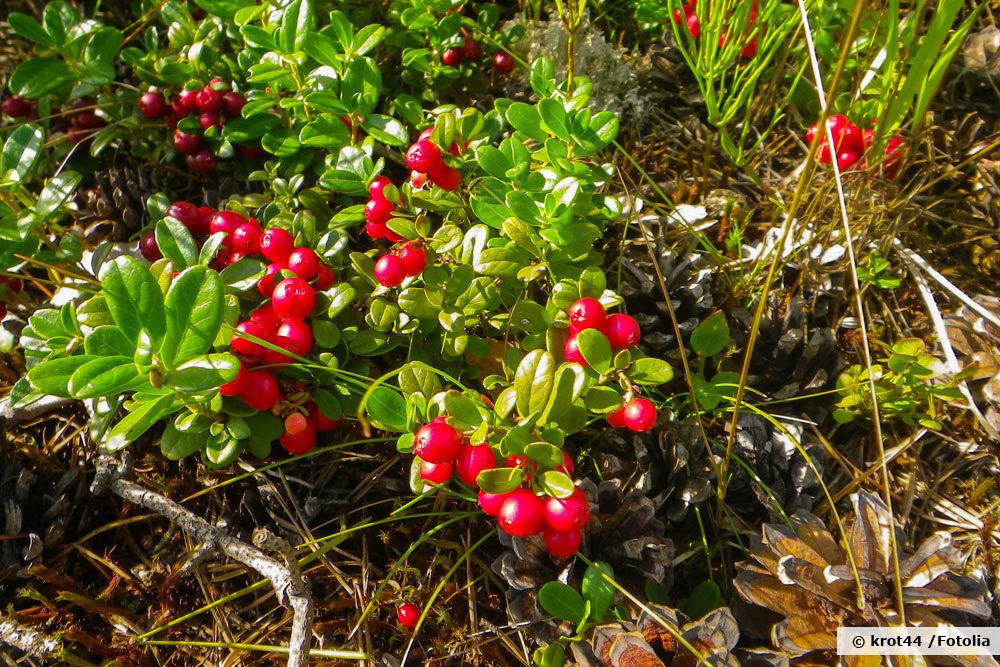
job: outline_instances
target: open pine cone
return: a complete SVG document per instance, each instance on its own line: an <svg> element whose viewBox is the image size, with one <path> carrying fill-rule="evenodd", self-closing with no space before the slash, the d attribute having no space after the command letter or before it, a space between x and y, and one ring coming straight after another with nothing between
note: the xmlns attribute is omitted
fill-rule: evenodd
<svg viewBox="0 0 1000 667"><path fill-rule="evenodd" d="M856 573L845 553L820 519L805 511L797 511L791 518L794 530L783 525L765 524L751 551L753 561L740 564L734 584L740 596L749 603L769 610L778 615L770 633L774 646L792 656L806 656L814 662L834 658L837 628L898 625L889 528L892 524L892 514L877 496L863 491L853 497L854 513L844 521L847 544L856 566ZM926 540L911 554L898 554L906 621L909 625L969 625L969 618L987 619L992 615L983 579L956 573L963 561L958 550L951 547L951 535L940 531ZM843 656L845 665L877 665L881 659L873 656ZM762 621L760 610L750 610L744 629ZM994 659L965 660L953 655L961 664L998 665ZM904 541L901 531L897 531L897 545Z"/></svg>

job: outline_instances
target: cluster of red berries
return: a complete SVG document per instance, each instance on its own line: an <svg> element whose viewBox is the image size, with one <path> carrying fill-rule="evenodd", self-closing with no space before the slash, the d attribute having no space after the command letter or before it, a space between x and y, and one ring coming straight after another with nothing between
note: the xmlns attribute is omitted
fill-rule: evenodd
<svg viewBox="0 0 1000 667"><path fill-rule="evenodd" d="M415 174L425 175L435 185L447 191L455 190L461 183L461 173L456 169L449 166L444 162L442 150L430 140L433 128L427 128L421 132L416 142L411 145L406 153L406 164ZM448 151L453 155L459 155L458 144L452 143ZM414 176L411 174L411 183Z"/></svg>
<svg viewBox="0 0 1000 667"><path fill-rule="evenodd" d="M89 139L100 129L107 125L106 121L95 113L97 102L93 97L81 97L70 103L70 111L69 126L66 130L66 135L73 144L78 144Z"/></svg>
<svg viewBox="0 0 1000 667"><path fill-rule="evenodd" d="M482 49L479 43L469 35L463 33L463 43L461 47L451 47L442 52L441 61L444 66L457 67L464 61L469 62L477 62L482 56ZM499 75L506 75L512 72L515 64L513 58L507 52L499 51L492 59L493 68Z"/></svg>
<svg viewBox="0 0 1000 667"><path fill-rule="evenodd" d="M25 119L32 120L37 118L37 106L36 101L14 95L11 95L0 102L0 114L13 119Z"/></svg>
<svg viewBox="0 0 1000 667"><path fill-rule="evenodd" d="M577 335L583 330L595 329L605 336L613 350L628 349L635 346L641 340L641 331L635 319L625 314L615 314L607 315L601 303L594 298L586 297L575 301L568 310L570 326L570 335L564 346L564 355L567 361L585 366L588 364L579 350ZM616 428L626 427L636 432L644 432L650 430L656 422L657 412L652 402L645 398L635 397L607 415L607 420L610 425Z"/></svg>
<svg viewBox="0 0 1000 667"><path fill-rule="evenodd" d="M0 276L0 296L6 296L6 292L20 292L23 288L23 283L21 279L13 276ZM0 320L7 316L8 309L6 301L0 300Z"/></svg>
<svg viewBox="0 0 1000 667"><path fill-rule="evenodd" d="M694 38L700 37L700 19L696 12L697 0L688 0L682 9L674 10L673 15L675 23L685 25L690 35ZM749 59L756 55L758 48L758 36L755 35L740 51L740 56ZM758 14L757 2L754 0L749 16L748 29L752 30L756 22ZM719 47L724 46L728 31L723 31L719 40Z"/></svg>
<svg viewBox="0 0 1000 667"><path fill-rule="evenodd" d="M830 129L835 144L832 151L825 131L821 131L817 124L813 124L806 133L806 138L809 143L819 140L818 161L823 164L830 164L835 155L838 167L842 171L849 169L859 162L864 154L870 149L874 139L874 133L872 129L861 130L843 114L835 114L826 119L826 126ZM896 174L901 164L903 140L899 137L892 137L887 144L885 151L886 157L881 166L883 175L891 180ZM867 163L861 163L860 168L865 169Z"/></svg>
<svg viewBox="0 0 1000 667"><path fill-rule="evenodd" d="M542 498L529 488L522 487L503 494L493 494L480 489L477 503L486 514L497 517L500 528L512 536L525 537L542 533L544 542L551 553L558 557L569 557L576 553L582 541L581 531L589 519L589 505L583 490L577 489L567 498ZM498 467L496 456L491 446L486 443L474 445L464 439L459 431L447 423L447 417L438 417L418 430L414 437L414 452L420 464L420 479L430 483L443 486L455 476L464 484L474 489L478 487L477 478L481 472ZM526 470L525 481L530 484L533 473L537 471L537 464L522 454L507 458L506 467ZM564 461L559 470L571 475L573 468L572 459L564 453Z"/></svg>
<svg viewBox="0 0 1000 667"><path fill-rule="evenodd" d="M238 117L246 103L245 96L231 89L230 85L221 78L213 78L208 84L200 89L185 89L172 96L169 105L163 93L157 91L144 93L140 98L138 104L139 113L145 118L152 120L163 120L166 126L173 131L172 142L175 150L185 157L186 164L192 171L207 172L214 170L217 165L217 158L214 152L205 145L205 137L200 134L190 134L176 128L181 119L195 115L203 132L213 127L221 130L227 120ZM238 148L243 158L252 159L260 156L261 151L258 147L242 146Z"/></svg>
<svg viewBox="0 0 1000 667"><path fill-rule="evenodd" d="M390 253L382 256L376 261L373 274L376 280L382 286L391 288L400 285L406 278L420 275L427 266L427 254L420 241L410 241L395 246Z"/></svg>
<svg viewBox="0 0 1000 667"><path fill-rule="evenodd" d="M364 209L364 215L366 222L365 232L374 240L385 238L395 243L406 239L388 228L387 223L392 218L392 214L395 209L395 204L386 198L383 191L388 186L392 184L390 179L380 175L369 185L369 192L370 198Z"/></svg>

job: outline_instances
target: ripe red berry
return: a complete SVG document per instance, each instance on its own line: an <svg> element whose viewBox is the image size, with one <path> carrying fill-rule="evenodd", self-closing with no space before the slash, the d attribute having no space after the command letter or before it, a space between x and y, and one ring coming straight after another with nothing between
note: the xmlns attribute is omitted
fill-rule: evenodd
<svg viewBox="0 0 1000 667"><path fill-rule="evenodd" d="M741 49L740 54L741 57L747 59L753 58L757 54L758 46L758 37L754 36L749 43L748 43Z"/></svg>
<svg viewBox="0 0 1000 667"><path fill-rule="evenodd" d="M556 470L560 470L564 472L568 475L572 475L574 468L574 462L571 456L565 451L563 451L563 462L561 466Z"/></svg>
<svg viewBox="0 0 1000 667"><path fill-rule="evenodd" d="M246 160L259 160L264 154L263 150L259 147L255 146L239 146L238 149L241 156Z"/></svg>
<svg viewBox="0 0 1000 667"><path fill-rule="evenodd" d="M514 69L515 64L513 57L505 52L498 52L493 59L493 66L496 72L501 75L509 75Z"/></svg>
<svg viewBox="0 0 1000 667"><path fill-rule="evenodd" d="M308 425L307 419L302 413L294 412L287 416L284 421L285 434L298 435L305 431Z"/></svg>
<svg viewBox="0 0 1000 667"><path fill-rule="evenodd" d="M864 136L862 131L856 126L852 124L848 124L843 129L839 137L835 137L835 142L838 152L851 152L859 154L864 153Z"/></svg>
<svg viewBox="0 0 1000 667"><path fill-rule="evenodd" d="M255 225L248 223L242 223L232 232L232 240L233 248L238 252L248 255L252 255L260 252L260 241L262 234L261 230Z"/></svg>
<svg viewBox="0 0 1000 667"><path fill-rule="evenodd" d="M219 232L223 232L230 236L230 240L236 230L242 225L247 224L246 218L238 213L231 211L220 211L213 216L209 224L209 232L213 234Z"/></svg>
<svg viewBox="0 0 1000 667"><path fill-rule="evenodd" d="M288 278L276 284L271 297L274 310L283 318L290 319L303 320L311 314L315 306L315 294L313 288L304 280L300 278Z"/></svg>
<svg viewBox="0 0 1000 667"><path fill-rule="evenodd" d="M225 93L222 97L222 107L227 117L232 118L239 117L242 110L246 103L246 97L240 93L231 91Z"/></svg>
<svg viewBox="0 0 1000 667"><path fill-rule="evenodd" d="M264 340L269 340L271 337L271 333L261 321L250 319L238 323L235 328L235 332L231 341L231 348L238 353L254 358L261 358L266 349L260 344L242 336L241 334L249 335Z"/></svg>
<svg viewBox="0 0 1000 667"><path fill-rule="evenodd" d="M422 248L412 244L406 244L398 251L398 255L403 264L406 276L415 276L421 274L427 266L427 252Z"/></svg>
<svg viewBox="0 0 1000 667"><path fill-rule="evenodd" d="M260 241L260 252L268 259L272 262L282 265L286 264L290 254L294 248L294 239L291 233L286 230L279 228L272 228L263 232Z"/></svg>
<svg viewBox="0 0 1000 667"><path fill-rule="evenodd" d="M625 426L631 430L637 432L645 432L650 430L655 424L657 417L657 412L655 407L652 402L644 398L634 398L623 406Z"/></svg>
<svg viewBox="0 0 1000 667"><path fill-rule="evenodd" d="M477 61L482 55L482 50L480 44L470 36L466 35L464 38L464 42L460 50L463 59L470 61Z"/></svg>
<svg viewBox="0 0 1000 667"><path fill-rule="evenodd" d="M366 205L364 209L364 216L366 221L374 225L384 225L391 219L393 210L396 208L392 203L383 198L372 198Z"/></svg>
<svg viewBox="0 0 1000 667"><path fill-rule="evenodd" d="M174 218L180 222L193 234L197 234L206 233L208 230L207 226L203 226L198 207L191 203L186 201L178 201L173 203L167 208L166 215Z"/></svg>
<svg viewBox="0 0 1000 667"><path fill-rule="evenodd" d="M478 495L477 503L485 514L496 517L498 515L502 506L503 502L507 499L508 493L500 494L494 494L481 490Z"/></svg>
<svg viewBox="0 0 1000 667"><path fill-rule="evenodd" d="M227 396L231 397L240 395L244 390L246 386L248 377L248 371L241 361L236 377L230 381L221 385L218 392L223 396Z"/></svg>
<svg viewBox="0 0 1000 667"><path fill-rule="evenodd" d="M567 362L579 364L583 366L587 366L587 363L580 351L578 345L578 338L576 334L572 334L567 339L564 345L564 356Z"/></svg>
<svg viewBox="0 0 1000 667"><path fill-rule="evenodd" d="M462 60L462 52L456 48L449 48L444 51L441 57L441 61L445 66L454 67L458 66Z"/></svg>
<svg viewBox="0 0 1000 667"><path fill-rule="evenodd" d="M320 264L319 258L315 252L309 248L296 248L289 255L287 261L288 268L301 278L307 281L311 281L317 275Z"/></svg>
<svg viewBox="0 0 1000 667"><path fill-rule="evenodd" d="M250 407L260 411L269 410L278 402L280 395L278 384L273 374L265 370L253 370L247 372L247 379L245 389L240 395L243 401Z"/></svg>
<svg viewBox="0 0 1000 667"><path fill-rule="evenodd" d="M407 275L403 260L396 256L387 254L379 258L375 264L373 273L376 280L379 284L385 287L395 287L402 283Z"/></svg>
<svg viewBox="0 0 1000 667"><path fill-rule="evenodd" d="M432 183L447 191L452 191L458 188L461 183L461 175L458 170L441 162L434 168L428 172L428 176Z"/></svg>
<svg viewBox="0 0 1000 667"><path fill-rule="evenodd" d="M397 609L397 620L399 624L408 630L414 630L418 623L421 615L421 609L415 604L411 602L403 602Z"/></svg>
<svg viewBox="0 0 1000 667"><path fill-rule="evenodd" d="M175 130L173 134L173 144L176 151L183 155L190 155L194 154L201 149L203 139L199 136L185 133L180 130Z"/></svg>
<svg viewBox="0 0 1000 667"><path fill-rule="evenodd" d="M34 103L30 100L16 96L11 96L0 102L0 113L9 117L17 119L30 115L34 108Z"/></svg>
<svg viewBox="0 0 1000 667"><path fill-rule="evenodd" d="M572 495L567 498L562 499L550 497L545 500L545 521L547 526L553 530L563 532L580 529L587 524L590 514L589 504L586 495L582 489L576 488Z"/></svg>
<svg viewBox="0 0 1000 667"><path fill-rule="evenodd" d="M272 304L263 304L250 313L250 319L258 322L263 325L269 336L277 331L278 326L281 324L281 318L274 310Z"/></svg>
<svg viewBox="0 0 1000 667"><path fill-rule="evenodd" d="M700 18L692 11L686 10L685 24L689 32L693 38L698 38L700 35Z"/></svg>
<svg viewBox="0 0 1000 667"><path fill-rule="evenodd" d="M187 155L185 159L185 164L193 171L203 173L213 171L217 165L217 158L210 150L204 149L193 155Z"/></svg>
<svg viewBox="0 0 1000 667"><path fill-rule="evenodd" d="M335 283L336 279L334 272L328 267L322 264L321 264L318 269L316 277L313 283L314 289L318 291L322 291L330 288Z"/></svg>
<svg viewBox="0 0 1000 667"><path fill-rule="evenodd" d="M153 231L148 231L142 235L139 244L139 250L141 255L148 261L152 262L162 258L162 254L155 239L155 235Z"/></svg>
<svg viewBox="0 0 1000 667"><path fill-rule="evenodd" d="M279 443L286 452L294 456L304 454L311 450L315 445L317 437L317 431L312 425L306 422L305 427L301 432L294 434L287 431L279 438Z"/></svg>
<svg viewBox="0 0 1000 667"><path fill-rule="evenodd" d="M496 467L496 457L491 447L485 443L477 445L465 445L461 447L456 459L456 473L460 480L468 486L473 488L477 487L476 478L480 472Z"/></svg>
<svg viewBox="0 0 1000 667"><path fill-rule="evenodd" d="M545 524L544 502L529 489L520 488L510 492L502 504L498 516L498 523L501 529L511 535L518 537L524 537L542 532Z"/></svg>
<svg viewBox="0 0 1000 667"><path fill-rule="evenodd" d="M837 164L840 171L845 171L851 168L860 160L860 156L858 153L848 150L844 150L837 154Z"/></svg>
<svg viewBox="0 0 1000 667"><path fill-rule="evenodd" d="M283 270L283 266L277 263L271 263L266 267L265 274L259 281L257 287L259 292L266 298L271 298L275 287L276 281L279 277L279 273Z"/></svg>
<svg viewBox="0 0 1000 667"><path fill-rule="evenodd" d="M569 558L577 553L582 542L582 535L580 530L574 530L562 532L547 528L544 533L543 540L547 548L552 555L558 558Z"/></svg>
<svg viewBox="0 0 1000 667"><path fill-rule="evenodd" d="M441 150L429 140L421 139L411 145L406 154L406 163L408 167L414 171L421 173L428 173L441 164L442 156Z"/></svg>
<svg viewBox="0 0 1000 667"><path fill-rule="evenodd" d="M417 431L414 438L414 453L424 461L435 463L447 463L453 461L459 453L462 445L461 434L453 427L442 421L433 421Z"/></svg>
<svg viewBox="0 0 1000 667"><path fill-rule="evenodd" d="M222 97L219 92L210 87L206 87L196 92L196 104L198 109L203 113L217 113L222 107Z"/></svg>
<svg viewBox="0 0 1000 667"><path fill-rule="evenodd" d="M174 101L174 109L180 117L186 115L198 109L197 99L198 91L194 90L185 90L180 92Z"/></svg>
<svg viewBox="0 0 1000 667"><path fill-rule="evenodd" d="M441 463L435 463L424 461L420 465L420 471L419 475L420 479L433 484L441 485L445 484L452 478L454 470L453 463L449 462Z"/></svg>
<svg viewBox="0 0 1000 667"><path fill-rule="evenodd" d="M413 189L419 189L423 187L427 182L427 175L419 172L412 171L409 179L410 184Z"/></svg>
<svg viewBox="0 0 1000 667"><path fill-rule="evenodd" d="M321 432L332 430L342 423L343 419L330 419L324 415L318 406L315 402L310 401L306 405L308 412L308 417L310 421L317 430Z"/></svg>
<svg viewBox="0 0 1000 667"><path fill-rule="evenodd" d="M312 348L314 340L311 327L303 321L294 319L286 319L277 327L275 342L279 347L299 356L306 356Z"/></svg>
<svg viewBox="0 0 1000 667"><path fill-rule="evenodd" d="M606 314L603 306L597 299L586 297L576 301L569 307L568 312L570 324L574 329L578 331L586 329L599 329L604 323L606 318Z"/></svg>
<svg viewBox="0 0 1000 667"><path fill-rule="evenodd" d="M613 350L627 349L635 346L640 341L641 333L639 326L635 319L627 315L618 313L607 316L603 325L600 330L608 339Z"/></svg>
<svg viewBox="0 0 1000 667"><path fill-rule="evenodd" d="M199 123L203 130L207 130L211 127L216 126L221 126L219 118L215 113L205 112L199 115Z"/></svg>
<svg viewBox="0 0 1000 667"><path fill-rule="evenodd" d="M383 192L386 186L391 185L392 181L388 178L384 176L377 176L372 182L369 187L370 199L385 199Z"/></svg>
<svg viewBox="0 0 1000 667"><path fill-rule="evenodd" d="M148 92L140 96L138 107L139 113L145 118L153 120L162 118L167 115L170 109L161 93L155 92Z"/></svg>
<svg viewBox="0 0 1000 667"><path fill-rule="evenodd" d="M620 407L605 415L607 423L614 428L624 428L626 424L624 412L624 407Z"/></svg>

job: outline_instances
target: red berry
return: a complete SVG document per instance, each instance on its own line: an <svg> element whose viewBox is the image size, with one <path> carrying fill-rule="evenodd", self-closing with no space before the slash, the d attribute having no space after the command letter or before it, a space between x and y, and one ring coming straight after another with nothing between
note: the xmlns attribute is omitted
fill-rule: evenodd
<svg viewBox="0 0 1000 667"><path fill-rule="evenodd" d="M874 138L874 130L870 129L863 129L862 132L862 136L864 148L866 151L871 148Z"/></svg>
<svg viewBox="0 0 1000 667"><path fill-rule="evenodd" d="M173 144L178 153L185 155L190 155L194 154L201 149L203 139L199 136L185 133L180 130L175 130L173 134Z"/></svg>
<svg viewBox="0 0 1000 667"><path fill-rule="evenodd" d="M272 294L272 303L275 310L282 318L290 319L303 320L311 314L315 306L315 294L313 288L304 280L300 278L289 278L277 283Z"/></svg>
<svg viewBox="0 0 1000 667"><path fill-rule="evenodd" d="M149 92L140 96L138 107L139 113L145 118L153 120L162 118L167 115L170 109L161 93L155 92Z"/></svg>
<svg viewBox="0 0 1000 667"><path fill-rule="evenodd" d="M864 137L862 131L856 126L852 124L848 124L843 130L838 138L835 138L835 142L838 152L851 152L859 154L864 153Z"/></svg>
<svg viewBox="0 0 1000 667"><path fill-rule="evenodd" d="M606 318L606 314L603 306L597 299L586 297L576 301L569 307L568 312L569 320L572 327L578 331L586 329L599 329L604 323Z"/></svg>
<svg viewBox="0 0 1000 667"><path fill-rule="evenodd" d="M477 445L465 445L461 447L456 460L456 473L460 480L468 486L473 488L477 486L476 479L481 471L496 468L496 457L491 447L485 443Z"/></svg>
<svg viewBox="0 0 1000 667"><path fill-rule="evenodd" d="M230 397L240 395L244 390L246 386L248 377L248 371L241 361L236 377L230 381L221 385L218 392L223 396L228 396Z"/></svg>
<svg viewBox="0 0 1000 667"><path fill-rule="evenodd" d="M477 502L483 512L490 516L498 516L503 502L507 499L508 493L500 494L494 494L481 490L479 491Z"/></svg>
<svg viewBox="0 0 1000 667"><path fill-rule="evenodd" d="M423 248L410 244L406 244L399 250L398 255L403 264L406 275L411 277L421 274L426 267L427 261L427 253Z"/></svg>
<svg viewBox="0 0 1000 667"><path fill-rule="evenodd" d="M624 428L626 425L624 407L620 407L606 415L605 418L608 424L614 428Z"/></svg>
<svg viewBox="0 0 1000 667"><path fill-rule="evenodd" d="M394 255L382 255L375 264L374 269L374 276L378 283L385 287L395 287L402 283L407 275L403 260Z"/></svg>
<svg viewBox="0 0 1000 667"><path fill-rule="evenodd" d="M305 431L308 426L307 418L301 413L296 412L287 416L284 421L285 434L298 435Z"/></svg>
<svg viewBox="0 0 1000 667"><path fill-rule="evenodd" d="M428 176L432 183L447 191L454 191L461 183L461 175L458 170L441 162L435 168L428 172Z"/></svg>
<svg viewBox="0 0 1000 667"><path fill-rule="evenodd" d="M377 176L372 182L369 187L370 199L385 199L383 192L386 186L391 185L392 181L388 178L384 176Z"/></svg>
<svg viewBox="0 0 1000 667"><path fill-rule="evenodd" d="M30 100L16 96L11 96L0 102L0 113L9 117L17 119L30 115L34 108L34 103Z"/></svg>
<svg viewBox="0 0 1000 667"><path fill-rule="evenodd" d="M462 445L461 435L455 428L444 422L434 421L417 430L414 439L414 453L424 461L435 463L447 463L453 461L458 455Z"/></svg>
<svg viewBox="0 0 1000 667"><path fill-rule="evenodd" d="M882 164L882 173L885 178L892 179L898 174L902 161L904 151L903 146L903 139L899 137L893 137L888 141L885 151L885 158Z"/></svg>
<svg viewBox="0 0 1000 667"><path fill-rule="evenodd" d="M445 66L454 67L458 66L462 60L462 52L456 48L449 48L444 51L441 57L441 61Z"/></svg>
<svg viewBox="0 0 1000 667"><path fill-rule="evenodd" d="M464 36L464 41L463 45L460 49L461 54L464 59L470 61L477 61L482 55L482 50L480 44L469 35Z"/></svg>
<svg viewBox="0 0 1000 667"><path fill-rule="evenodd" d="M574 462L571 456L565 451L563 451L563 462L561 466L556 470L561 470L568 475L572 475L574 468Z"/></svg>
<svg viewBox="0 0 1000 667"><path fill-rule="evenodd" d="M416 627L421 615L421 609L415 604L411 602L403 602L397 609L397 620L401 626L412 631Z"/></svg>
<svg viewBox="0 0 1000 667"><path fill-rule="evenodd" d="M260 252L268 259L275 263L285 265L291 252L294 248L294 239L291 233L286 230L279 228L272 228L263 232L260 241Z"/></svg>
<svg viewBox="0 0 1000 667"><path fill-rule="evenodd" d="M406 154L406 163L409 168L420 173L428 173L437 167L441 164L442 156L441 150L429 140L419 140L410 146Z"/></svg>
<svg viewBox="0 0 1000 667"><path fill-rule="evenodd" d="M277 263L271 263L266 268L265 274L258 283L258 291L266 298L272 297L275 286L275 282L280 272L284 267Z"/></svg>
<svg viewBox="0 0 1000 667"><path fill-rule="evenodd" d="M208 229L207 225L202 225L202 221L198 207L191 203L186 201L178 201L172 203L166 211L166 215L174 218L180 222L193 234L198 234L207 233Z"/></svg>
<svg viewBox="0 0 1000 667"><path fill-rule="evenodd" d="M235 328L236 332L231 341L231 348L238 353L254 358L258 358L262 357L266 349L260 344L240 335L243 334L249 335L264 340L269 340L271 337L271 333L261 321L252 319L238 323Z"/></svg>
<svg viewBox="0 0 1000 667"><path fill-rule="evenodd" d="M222 107L222 97L219 92L210 87L206 87L196 93L196 103L198 110L204 113L217 113Z"/></svg>
<svg viewBox="0 0 1000 667"><path fill-rule="evenodd" d="M139 250L141 255L148 261L152 262L162 258L163 256L156 241L154 231L148 231L142 235L139 244Z"/></svg>
<svg viewBox="0 0 1000 667"><path fill-rule="evenodd" d="M451 462L441 463L432 463L424 460L420 465L420 479L433 484L441 485L445 484L452 478L454 467Z"/></svg>
<svg viewBox="0 0 1000 667"><path fill-rule="evenodd" d="M586 495L582 489L576 488L572 495L567 498L562 499L550 497L545 502L545 521L548 527L559 532L565 532L580 529L586 525L590 515L590 510Z"/></svg>
<svg viewBox="0 0 1000 667"><path fill-rule="evenodd" d="M294 319L285 319L276 330L275 344L284 349L299 356L306 356L312 348L314 340L311 327L303 321Z"/></svg>
<svg viewBox="0 0 1000 667"><path fill-rule="evenodd" d="M840 171L845 171L849 169L860 160L860 155L852 151L844 150L839 153L837 157L837 164Z"/></svg>
<svg viewBox="0 0 1000 667"><path fill-rule="evenodd" d="M625 314L612 314L607 317L600 331L609 339L612 349L627 349L633 347L640 341L641 335L639 326L635 319Z"/></svg>
<svg viewBox="0 0 1000 667"><path fill-rule="evenodd" d="M509 534L518 537L524 537L542 532L545 524L544 515L545 517L544 502L529 489L520 488L509 493L500 508L498 515L498 521L500 528Z"/></svg>
<svg viewBox="0 0 1000 667"><path fill-rule="evenodd" d="M242 110L246 103L245 96L237 92L226 92L222 97L222 107L227 117L232 118L239 117Z"/></svg>
<svg viewBox="0 0 1000 667"><path fill-rule="evenodd" d="M568 337L564 345L564 356L567 362L579 364L583 366L587 366L587 363L580 351L578 345L578 339L576 334L573 334Z"/></svg>
<svg viewBox="0 0 1000 667"><path fill-rule="evenodd" d="M260 411L271 410L280 398L280 393L277 382L273 374L265 370L253 370L247 372L246 386L240 395L243 401L250 407Z"/></svg>
<svg viewBox="0 0 1000 667"><path fill-rule="evenodd" d="M203 130L207 130L211 127L216 126L221 126L219 118L216 114L208 112L202 112L199 117L199 123Z"/></svg>
<svg viewBox="0 0 1000 667"><path fill-rule="evenodd" d="M427 182L427 175L419 172L412 171L409 179L410 184L413 189L419 189L423 187Z"/></svg>
<svg viewBox="0 0 1000 667"><path fill-rule="evenodd" d="M306 453L312 449L315 445L317 437L317 431L312 425L306 422L305 427L300 433L293 434L286 431L283 435L279 437L279 443L286 452L294 456Z"/></svg>
<svg viewBox="0 0 1000 667"><path fill-rule="evenodd" d="M366 222L365 231L373 240L376 240L387 237L389 231L387 227L384 223L380 223Z"/></svg>
<svg viewBox="0 0 1000 667"><path fill-rule="evenodd" d="M308 248L296 248L289 255L287 261L288 268L301 278L307 281L311 280L317 275L320 263L319 258L313 250Z"/></svg>
<svg viewBox="0 0 1000 667"><path fill-rule="evenodd" d="M248 223L242 223L232 233L232 242L235 250L248 255L252 255L260 252L260 241L262 234L261 230L255 225Z"/></svg>
<svg viewBox="0 0 1000 667"><path fill-rule="evenodd" d="M245 217L233 211L220 211L213 216L209 224L209 232L213 234L220 232L225 232L232 240L232 235L241 225L248 224Z"/></svg>
<svg viewBox="0 0 1000 667"><path fill-rule="evenodd" d="M315 402L310 401L306 405L308 412L308 417L310 421L317 430L322 432L332 430L342 423L343 419L330 419L324 415L318 406Z"/></svg>
<svg viewBox="0 0 1000 667"><path fill-rule="evenodd" d="M746 59L753 58L757 54L758 46L758 37L754 36L749 43L748 43L741 49L740 54L741 57Z"/></svg>
<svg viewBox="0 0 1000 667"><path fill-rule="evenodd" d="M582 535L580 530L575 530L563 532L546 529L543 538L546 547L552 555L558 558L569 558L577 553L582 542Z"/></svg>
<svg viewBox="0 0 1000 667"><path fill-rule="evenodd" d="M246 160L259 160L264 154L263 150L259 147L253 146L240 146L238 149L241 156Z"/></svg>
<svg viewBox="0 0 1000 667"><path fill-rule="evenodd" d="M217 165L217 158L211 151L205 149L195 154L186 156L185 162L190 170L203 173L213 171Z"/></svg>
<svg viewBox="0 0 1000 667"><path fill-rule="evenodd" d="M637 432L645 432L650 430L654 425L657 419L657 412L655 407L652 402L644 398L634 398L623 406L625 426L631 430Z"/></svg>
<svg viewBox="0 0 1000 667"><path fill-rule="evenodd" d="M385 225L392 217L392 213L395 208L394 204L383 198L377 199L373 197L366 205L364 209L364 217L367 222L376 225Z"/></svg>
<svg viewBox="0 0 1000 667"><path fill-rule="evenodd" d="M197 101L198 91L194 90L185 90L180 92L174 101L174 111L180 116L187 115L195 111L198 107Z"/></svg>
<svg viewBox="0 0 1000 667"><path fill-rule="evenodd" d="M313 283L314 289L318 291L322 291L330 288L335 283L336 279L334 272L328 267L321 264L318 269L316 277Z"/></svg>
<svg viewBox="0 0 1000 667"><path fill-rule="evenodd" d="M507 75L513 71L515 66L514 60L512 56L505 52L498 52L493 59L493 67L498 74Z"/></svg>
<svg viewBox="0 0 1000 667"><path fill-rule="evenodd" d="M693 38L698 38L700 35L700 18L692 11L686 10L685 24L689 32Z"/></svg>
<svg viewBox="0 0 1000 667"><path fill-rule="evenodd" d="M258 322L263 325L269 336L276 332L282 321L280 317L274 310L272 304L264 304L255 309L250 315L250 319Z"/></svg>

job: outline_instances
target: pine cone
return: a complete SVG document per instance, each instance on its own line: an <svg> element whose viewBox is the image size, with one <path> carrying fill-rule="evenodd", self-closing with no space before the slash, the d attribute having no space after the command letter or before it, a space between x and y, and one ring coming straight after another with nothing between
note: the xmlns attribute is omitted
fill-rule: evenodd
<svg viewBox="0 0 1000 667"><path fill-rule="evenodd" d="M77 222L88 242L95 245L107 240L124 241L133 235L147 223L146 202L151 194L169 189L166 183L152 171L141 170L122 164L94 173L94 187L79 190L77 197L78 209Z"/></svg>

